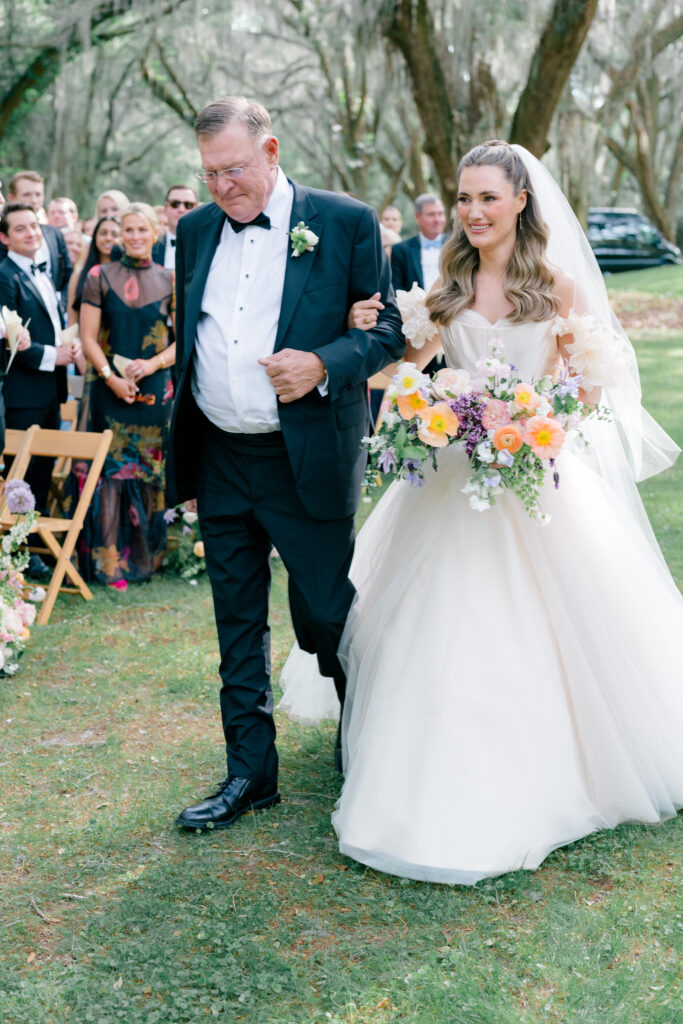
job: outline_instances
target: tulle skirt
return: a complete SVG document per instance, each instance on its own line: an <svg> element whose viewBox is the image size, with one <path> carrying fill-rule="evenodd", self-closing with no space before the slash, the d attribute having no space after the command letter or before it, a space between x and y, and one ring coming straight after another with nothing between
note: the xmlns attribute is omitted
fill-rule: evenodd
<svg viewBox="0 0 683 1024"><path fill-rule="evenodd" d="M663 561L613 490L569 451L560 456L561 488L545 487L542 504L553 520L544 528L528 518L516 496L506 492L488 512L473 512L461 490L469 471L464 455L456 449L447 449L422 490L400 481L389 488L360 533L351 575L358 590L340 648L349 678L343 725L346 778L333 818L341 852L376 869L415 879L466 884L520 868L535 869L553 849L624 821L659 822L683 806L683 687L683 601ZM315 702L334 712L327 681L320 680L309 657L294 651L286 673L299 684L286 692L300 719L314 718Z"/></svg>

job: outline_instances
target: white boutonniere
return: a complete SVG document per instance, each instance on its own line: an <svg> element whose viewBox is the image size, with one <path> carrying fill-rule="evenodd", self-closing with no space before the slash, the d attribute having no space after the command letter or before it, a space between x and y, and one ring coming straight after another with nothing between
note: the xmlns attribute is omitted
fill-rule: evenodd
<svg viewBox="0 0 683 1024"><path fill-rule="evenodd" d="M319 237L305 225L301 220L289 233L291 241L292 257L299 257L303 252L312 251L319 240Z"/></svg>

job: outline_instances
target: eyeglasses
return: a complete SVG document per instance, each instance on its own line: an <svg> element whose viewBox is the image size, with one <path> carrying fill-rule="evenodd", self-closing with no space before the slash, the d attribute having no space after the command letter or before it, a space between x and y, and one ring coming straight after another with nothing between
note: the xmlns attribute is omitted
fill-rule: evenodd
<svg viewBox="0 0 683 1024"><path fill-rule="evenodd" d="M195 176L199 181L210 185L216 183L217 181L232 180L238 179L257 156L256 152L253 157L242 166L227 168L216 171L198 171Z"/></svg>
<svg viewBox="0 0 683 1024"><path fill-rule="evenodd" d="M194 209L197 205L197 201L187 201L174 199L172 200L168 200L167 205L173 209L178 209L183 206L186 210L190 210Z"/></svg>

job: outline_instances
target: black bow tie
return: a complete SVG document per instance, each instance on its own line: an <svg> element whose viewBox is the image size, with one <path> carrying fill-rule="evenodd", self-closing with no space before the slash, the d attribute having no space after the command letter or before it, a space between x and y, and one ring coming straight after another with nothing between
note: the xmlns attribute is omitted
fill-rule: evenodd
<svg viewBox="0 0 683 1024"><path fill-rule="evenodd" d="M47 262L42 262L38 264L31 262L31 272L34 276L37 273L46 273L47 269Z"/></svg>
<svg viewBox="0 0 683 1024"><path fill-rule="evenodd" d="M174 236L173 238L169 238L169 242L172 247L175 247L176 245L176 239Z"/></svg>
<svg viewBox="0 0 683 1024"><path fill-rule="evenodd" d="M259 226L269 230L271 226L270 218L262 212L249 222L241 222L237 221L228 215L228 219L234 231L238 233L250 226Z"/></svg>

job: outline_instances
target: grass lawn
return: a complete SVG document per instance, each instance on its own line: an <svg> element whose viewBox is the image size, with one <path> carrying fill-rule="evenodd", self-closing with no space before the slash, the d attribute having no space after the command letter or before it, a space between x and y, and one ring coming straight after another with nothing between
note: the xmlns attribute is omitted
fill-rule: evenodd
<svg viewBox="0 0 683 1024"><path fill-rule="evenodd" d="M680 964L683 953L683 902L680 895L683 817L658 827L624 826L553 853L535 874L520 872L467 889L416 883L375 873L339 856L329 818L340 785L332 766L333 725L307 729L279 719L282 806L244 820L231 831L202 837L178 833L172 823L180 807L204 794L222 774L222 739L218 722L215 636L208 585L160 579L119 596L98 590L92 604L61 596L49 627L35 630L19 676L0 681L2 804L0 811L0 1019L5 1024L164 1024L215 1020L256 1024L679 1024L683 1017ZM648 406L682 443L683 334L638 339ZM679 586L683 583L683 466L643 485L643 497ZM273 651L277 673L292 642L282 568L276 567L273 590Z"/></svg>
<svg viewBox="0 0 683 1024"><path fill-rule="evenodd" d="M605 279L607 287L609 292L619 292L624 291L673 297L683 297L683 264L674 265L670 264L645 270L621 272L609 275Z"/></svg>

